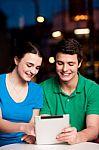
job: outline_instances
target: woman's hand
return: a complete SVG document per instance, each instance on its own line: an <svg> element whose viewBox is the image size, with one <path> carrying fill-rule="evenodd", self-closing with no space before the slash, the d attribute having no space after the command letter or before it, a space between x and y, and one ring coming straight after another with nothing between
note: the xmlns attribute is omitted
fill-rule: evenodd
<svg viewBox="0 0 99 150"><path fill-rule="evenodd" d="M77 129L74 127L67 127L69 128L64 128L61 133L57 135L56 139L61 142L67 142L69 144L76 144L77 142Z"/></svg>
<svg viewBox="0 0 99 150"><path fill-rule="evenodd" d="M25 134L22 138L21 140L24 141L29 144L34 144L36 140L35 136Z"/></svg>
<svg viewBox="0 0 99 150"><path fill-rule="evenodd" d="M21 132L25 132L28 136L29 135L35 136L34 127L34 122L30 122L28 123L22 123L20 129L21 127L20 131L21 129Z"/></svg>

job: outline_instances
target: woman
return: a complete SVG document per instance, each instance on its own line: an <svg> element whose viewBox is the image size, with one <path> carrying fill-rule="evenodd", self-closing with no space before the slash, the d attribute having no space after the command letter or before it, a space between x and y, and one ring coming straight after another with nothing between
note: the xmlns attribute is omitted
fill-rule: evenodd
<svg viewBox="0 0 99 150"><path fill-rule="evenodd" d="M41 66L42 62L42 56L40 51L38 47L34 45L30 42L26 42L22 44L21 44L17 51L15 52L17 52L14 58L14 69L10 72L5 74L1 74L0 77L0 146L1 146L14 143L21 143L24 141L23 140L29 143L33 143L34 141L33 134L34 136L34 116L39 115L39 109L42 108L42 88L37 84L31 81L31 80L38 72Z"/></svg>

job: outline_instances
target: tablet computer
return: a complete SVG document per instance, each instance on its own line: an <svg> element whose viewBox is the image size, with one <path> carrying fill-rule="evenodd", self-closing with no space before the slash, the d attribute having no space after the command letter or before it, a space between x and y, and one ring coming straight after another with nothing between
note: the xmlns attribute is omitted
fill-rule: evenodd
<svg viewBox="0 0 99 150"><path fill-rule="evenodd" d="M62 129L69 126L69 114L65 114L67 115L57 116L35 116L35 128L36 140L36 144L52 144L59 143L61 142L57 141L56 136L60 133Z"/></svg>

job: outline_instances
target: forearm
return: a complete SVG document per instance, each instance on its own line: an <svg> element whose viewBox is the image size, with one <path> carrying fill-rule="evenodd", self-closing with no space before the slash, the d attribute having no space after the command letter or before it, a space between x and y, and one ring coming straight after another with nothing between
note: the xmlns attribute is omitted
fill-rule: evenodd
<svg viewBox="0 0 99 150"><path fill-rule="evenodd" d="M89 141L91 141L97 138L98 134L98 129L94 127L88 127L88 128L81 131L77 133L77 143Z"/></svg>
<svg viewBox="0 0 99 150"><path fill-rule="evenodd" d="M0 132L10 133L13 132L25 132L25 127L26 123L16 123L12 122L2 119L0 119Z"/></svg>

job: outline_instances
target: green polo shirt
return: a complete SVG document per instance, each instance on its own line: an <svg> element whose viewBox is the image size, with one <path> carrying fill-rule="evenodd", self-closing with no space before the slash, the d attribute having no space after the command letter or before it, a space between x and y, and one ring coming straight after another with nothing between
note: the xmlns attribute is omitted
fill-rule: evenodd
<svg viewBox="0 0 99 150"><path fill-rule="evenodd" d="M79 74L79 78L77 86L74 92L69 96L61 90L59 83L58 77L54 77L47 80L41 83L42 86L44 91L44 105L40 112L41 114L45 114L56 115L70 114L70 125L76 127L78 131L79 131L85 128L86 126L86 115L91 114L99 114L99 85L94 82L94 81L87 79L81 75Z"/></svg>

